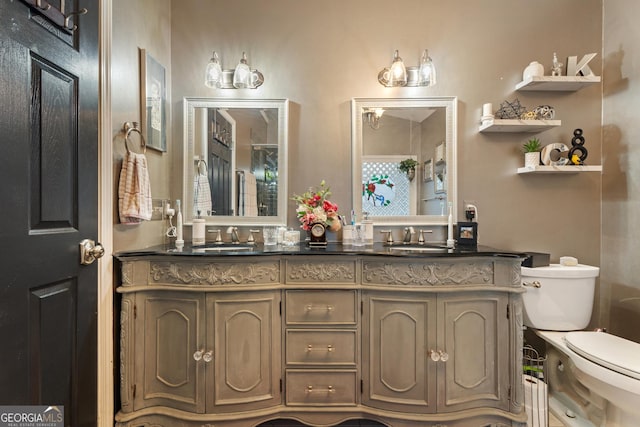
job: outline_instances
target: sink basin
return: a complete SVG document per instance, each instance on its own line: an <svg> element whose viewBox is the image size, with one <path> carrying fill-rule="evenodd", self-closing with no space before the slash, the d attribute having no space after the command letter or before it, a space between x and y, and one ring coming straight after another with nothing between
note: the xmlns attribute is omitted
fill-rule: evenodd
<svg viewBox="0 0 640 427"><path fill-rule="evenodd" d="M397 245L395 246L391 246L387 248L391 251L402 251L423 252L440 252L445 251L448 249L446 246L422 245Z"/></svg>
<svg viewBox="0 0 640 427"><path fill-rule="evenodd" d="M252 250L253 248L254 247L238 246L224 246L222 247L215 247L199 248L199 250L210 251L231 251L248 250Z"/></svg>
<svg viewBox="0 0 640 427"><path fill-rule="evenodd" d="M225 244L221 245L214 245L199 247L194 247L193 250L195 252L211 252L232 251L230 252L237 251L243 251L252 250L256 247L252 245L244 245L240 244L236 245L230 244Z"/></svg>

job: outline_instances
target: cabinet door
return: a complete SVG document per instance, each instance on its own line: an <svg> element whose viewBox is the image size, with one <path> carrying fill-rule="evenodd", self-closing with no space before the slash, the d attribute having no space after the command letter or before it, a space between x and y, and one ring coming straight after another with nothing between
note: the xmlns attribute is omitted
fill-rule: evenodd
<svg viewBox="0 0 640 427"><path fill-rule="evenodd" d="M508 297L503 294L481 293L467 293L456 296L445 296L441 294L438 298L438 345L450 356L446 362L438 362L444 377L439 383L438 398L438 406L440 413L478 407L491 407L508 410L509 364L509 332L507 316Z"/></svg>
<svg viewBox="0 0 640 427"><path fill-rule="evenodd" d="M281 374L281 334L279 313L280 291L244 292L208 296L209 313L214 313L213 323L214 339L214 372L208 373L213 376L213 395L212 400L208 399L208 412L231 412L263 408L280 404L281 400L280 386Z"/></svg>
<svg viewBox="0 0 640 427"><path fill-rule="evenodd" d="M436 411L436 373L437 363L430 360L427 355L428 350L436 344L436 302L435 298L409 296L403 297L388 297L381 294L365 294L364 300L365 306L363 324L363 403L376 408L417 413L431 413Z"/></svg>
<svg viewBox="0 0 640 427"><path fill-rule="evenodd" d="M138 293L136 297L136 321L135 335L136 349L135 364L136 389L134 404L136 410L151 406L166 406L187 411L200 413L204 412L205 392L204 361L194 361L194 353L204 347L205 339L204 323L205 313L205 300L202 294L183 294L167 292Z"/></svg>

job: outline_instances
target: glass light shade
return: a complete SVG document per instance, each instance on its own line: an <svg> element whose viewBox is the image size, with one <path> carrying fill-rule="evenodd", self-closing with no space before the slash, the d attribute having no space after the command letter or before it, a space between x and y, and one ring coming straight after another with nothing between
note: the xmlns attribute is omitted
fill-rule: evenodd
<svg viewBox="0 0 640 427"><path fill-rule="evenodd" d="M428 50L425 49L422 56L419 67L418 74L418 86L432 86L436 84L436 70L434 64L432 60L428 54Z"/></svg>
<svg viewBox="0 0 640 427"><path fill-rule="evenodd" d="M233 77L233 86L236 88L249 88L253 87L252 78L252 74L250 69L247 63L246 55L244 51L242 58L237 66L236 66Z"/></svg>
<svg viewBox="0 0 640 427"><path fill-rule="evenodd" d="M210 88L218 88L221 86L222 76L222 69L217 54L214 50L212 57L206 67L205 74L205 85Z"/></svg>
<svg viewBox="0 0 640 427"><path fill-rule="evenodd" d="M388 86L405 86L407 83L407 73L406 68L403 62L401 57L399 57L399 51L395 50L393 62L389 70Z"/></svg>

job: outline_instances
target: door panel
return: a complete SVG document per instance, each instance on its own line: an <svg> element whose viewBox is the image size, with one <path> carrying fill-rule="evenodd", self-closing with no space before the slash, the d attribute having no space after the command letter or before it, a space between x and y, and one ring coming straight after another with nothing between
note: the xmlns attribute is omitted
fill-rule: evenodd
<svg viewBox="0 0 640 427"><path fill-rule="evenodd" d="M97 265L81 266L79 262L79 242L85 238L97 239L98 74L98 5L89 1L51 2L53 8L64 7L66 13L86 7L89 11L85 16L72 18L77 28L73 33L65 32L23 1L0 1L0 138L2 145L0 160L0 201L0 215L4 224L0 229L2 273L0 280L0 342L4 343L0 356L0 384L11 384L11 387L0 387L0 403L15 405L63 405L66 426L95 426L97 417L96 337Z"/></svg>
<svg viewBox="0 0 640 427"><path fill-rule="evenodd" d="M279 300L279 293L269 291L268 293L215 295L210 297L208 313L215 313L214 326L215 333L214 358L214 392L212 404L215 408L207 409L225 412L263 408L275 405L280 403L279 381L281 377L280 358L281 333L278 308Z"/></svg>
<svg viewBox="0 0 640 427"><path fill-rule="evenodd" d="M429 329L435 331L436 313L435 298L386 297L369 295L365 297L365 311L369 315L365 318L363 332L366 348L363 355L363 366L368 367L368 371L363 372L364 388L363 403L378 408L392 410L431 413L436 411L436 363L429 360L427 356L428 349L435 346L435 335L429 335Z"/></svg>
<svg viewBox="0 0 640 427"><path fill-rule="evenodd" d="M443 389L439 392L440 406L442 411L451 411L483 406L508 409L507 391L508 387L508 323L505 319L507 310L507 297L503 295L489 295L485 294L469 294L457 297L439 297L439 311L442 315L443 322L439 326L438 342L444 343L444 349L449 355L449 360L441 365L444 371Z"/></svg>
<svg viewBox="0 0 640 427"><path fill-rule="evenodd" d="M185 297L178 294L164 292L157 295L140 293L136 305L140 318L136 319L136 335L144 347L143 351L137 351L136 370L137 384L142 385L142 389L135 397L134 409L138 410L150 406L161 405L198 413L204 413L205 385L205 360L194 360L194 354L200 350L204 352L211 350L205 344L205 300L202 294Z"/></svg>

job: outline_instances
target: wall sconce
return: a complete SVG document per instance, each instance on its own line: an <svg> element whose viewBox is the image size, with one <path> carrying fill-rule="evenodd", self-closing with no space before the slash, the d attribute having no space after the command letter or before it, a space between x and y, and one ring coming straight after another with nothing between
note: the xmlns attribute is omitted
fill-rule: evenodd
<svg viewBox="0 0 640 427"><path fill-rule="evenodd" d="M372 108L370 109L364 109L363 115L365 121L371 128L375 130L379 128L380 124L380 120L385 110L381 108Z"/></svg>
<svg viewBox="0 0 640 427"><path fill-rule="evenodd" d="M425 48L420 61L419 66L414 66L406 67L399 55L399 51L395 50L393 61L390 67L382 69L378 75L378 79L379 83L386 87L407 86L411 87L424 86L428 87L436 84L436 72L434 64L432 60L429 56Z"/></svg>
<svg viewBox="0 0 640 427"><path fill-rule="evenodd" d="M222 69L217 53L214 51L212 57L206 67L205 74L205 86L212 88L230 89L237 88L245 88L254 89L260 86L264 83L264 76L257 70L250 68L247 62L246 52L243 52L242 57L235 69Z"/></svg>

